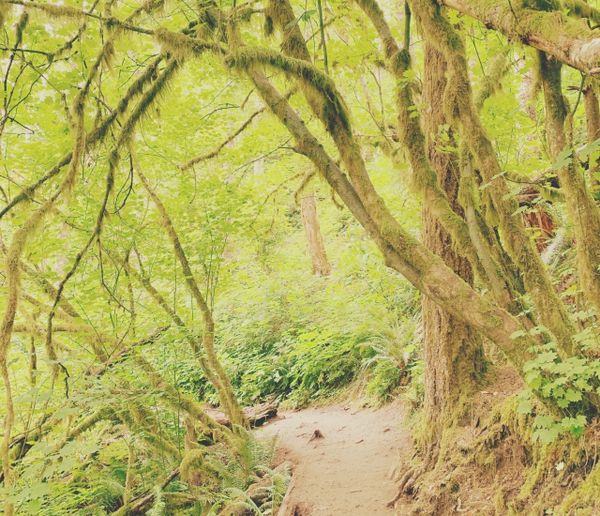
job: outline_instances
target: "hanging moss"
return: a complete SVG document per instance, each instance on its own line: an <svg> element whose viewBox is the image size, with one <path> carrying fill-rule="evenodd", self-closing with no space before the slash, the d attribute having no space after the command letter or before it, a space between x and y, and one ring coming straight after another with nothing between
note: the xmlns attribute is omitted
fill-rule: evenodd
<svg viewBox="0 0 600 516"><path fill-rule="evenodd" d="M198 9L199 19L200 23L204 25L211 32L218 28L219 22L219 16L216 3L212 0L202 0L198 2Z"/></svg>
<svg viewBox="0 0 600 516"><path fill-rule="evenodd" d="M186 482L192 485L201 485L203 478L207 473L203 472L204 460L204 451L199 448L188 450L182 460L180 466L180 477Z"/></svg>
<svg viewBox="0 0 600 516"><path fill-rule="evenodd" d="M28 8L33 8L41 11L53 18L68 18L81 19L85 17L85 13L83 10L68 6L46 3L47 4L36 2L27 2L23 4Z"/></svg>
<svg viewBox="0 0 600 516"><path fill-rule="evenodd" d="M486 68L486 72L483 81L483 85L475 97L474 102L476 108L481 110L486 100L499 91L502 85L502 80L508 72L510 70L511 64L506 53L501 53L492 58Z"/></svg>
<svg viewBox="0 0 600 516"><path fill-rule="evenodd" d="M169 52L176 60L181 61L189 57L193 54L192 42L190 41L190 37L183 34L167 30L163 28L158 28L154 33L155 38L163 48L163 50Z"/></svg>
<svg viewBox="0 0 600 516"><path fill-rule="evenodd" d="M17 25L15 29L15 42L13 46L15 48L20 47L23 39L23 33L28 23L29 19L29 15L27 11L23 11L23 12L19 18ZM1 3L0 8L1 10ZM1 22L0 25L1 27Z"/></svg>
<svg viewBox="0 0 600 516"><path fill-rule="evenodd" d="M122 127L117 143L110 154L104 194L92 234L84 246L77 254L70 268L61 281L58 286L52 308L48 316L46 339L46 350L51 361L55 364L53 368L53 376L57 376L59 364L57 355L53 343L53 321L67 283L75 274L84 256L100 236L105 218L107 205L113 190L115 173L119 163L121 149L127 145L132 137L134 129L157 97L165 88L178 66L176 61L172 59L144 95ZM85 140L81 141L77 140L77 145L81 145L80 150L76 147L73 152L73 157L69 171L64 183L66 189L71 188L76 168L79 163L79 154L83 152ZM81 94L76 98L75 108L79 119L77 124L78 138L85 134L83 123L84 100L88 94L84 86ZM97 60L98 67L108 43L107 43ZM94 69L89 76L95 75Z"/></svg>
<svg viewBox="0 0 600 516"><path fill-rule="evenodd" d="M288 1L274 0L270 0L265 12L267 28L269 24L276 26L281 32L283 39L281 45L281 49L284 54L298 58L306 61L310 61L310 56L303 36L298 27L298 20L292 10L291 5Z"/></svg>
<svg viewBox="0 0 600 516"><path fill-rule="evenodd" d="M272 67L293 76L323 97L322 117L327 121L327 127L333 129L336 124L341 123L344 130L349 130L350 125L348 112L346 106L333 81L324 73L311 64L303 60L285 56L272 50L260 48L245 47L240 49L235 53L227 56L225 62L229 67L245 69L258 64Z"/></svg>

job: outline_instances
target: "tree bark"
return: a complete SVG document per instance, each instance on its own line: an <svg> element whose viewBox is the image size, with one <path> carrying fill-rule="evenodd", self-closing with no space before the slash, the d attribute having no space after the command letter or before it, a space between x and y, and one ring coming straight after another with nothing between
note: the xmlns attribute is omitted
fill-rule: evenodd
<svg viewBox="0 0 600 516"><path fill-rule="evenodd" d="M583 92L586 116L588 144L600 138L600 109L597 95L593 84L589 83L585 88Z"/></svg>
<svg viewBox="0 0 600 516"><path fill-rule="evenodd" d="M377 211L367 209L360 196L343 172L310 131L297 113L261 72L251 69L247 73L262 98L274 114L295 138L299 151L312 161L315 166L340 197L379 248L387 265L401 274L426 296L432 299L458 319L465 322L495 343L519 370L533 357L529 349L536 341L522 333L523 327L519 320L481 296L422 244L400 228L396 231L387 227L381 230L382 222Z"/></svg>
<svg viewBox="0 0 600 516"><path fill-rule="evenodd" d="M303 225L307 240L309 254L312 262L312 266L313 274L319 276L327 276L331 273L331 268L327 258L326 252L318 218L315 195L311 192L304 195L301 199L301 216Z"/></svg>
<svg viewBox="0 0 600 516"><path fill-rule="evenodd" d="M425 379L425 399L424 406L428 438L431 444L435 444L443 428L457 423L461 413L461 404L476 388L479 375L482 369L482 339L464 322L460 321L438 306L432 299L425 297L422 304L424 335ZM429 106L425 112L424 121L430 163L437 173L439 185L446 193L452 207L460 216L464 215L458 202L459 166L455 155L439 151L436 147L435 137L446 120L439 98L439 92L445 89L446 62L442 54L430 45L425 45L425 58L424 105ZM469 261L455 252L451 237L432 213L431 208L425 205L423 211L423 235L425 246L444 260L445 264L471 286L473 282L473 273Z"/></svg>

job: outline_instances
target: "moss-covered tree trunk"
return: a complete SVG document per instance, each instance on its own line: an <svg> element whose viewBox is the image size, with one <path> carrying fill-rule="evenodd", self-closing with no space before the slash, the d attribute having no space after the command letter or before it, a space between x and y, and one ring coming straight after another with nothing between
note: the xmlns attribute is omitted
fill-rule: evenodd
<svg viewBox="0 0 600 516"><path fill-rule="evenodd" d="M448 87L443 95L445 114L452 118L469 152L487 187L491 207L494 211L497 226L502 239L502 244L522 276L524 286L530 297L540 323L547 328L558 344L558 350L563 358L573 355L577 345L572 337L576 332L565 305L557 294L550 276L521 219L514 216L519 207L516 199L508 189L506 182L499 180L503 172L494 147L486 132L474 104L465 47L460 35L441 11L439 4L432 0L409 0L412 10L426 40L444 55L448 65Z"/></svg>
<svg viewBox="0 0 600 516"><path fill-rule="evenodd" d="M572 161L557 171L561 189L564 195L570 222L573 226L576 242L579 282L586 298L600 311L600 274L598 270L600 263L600 211L587 185L583 174L575 161ZM565 124L568 123L569 113L568 107L562 92L561 63L547 57L544 53L539 52L540 79L544 96L546 134L551 158L556 161L563 151L570 149L572 145L565 130Z"/></svg>
<svg viewBox="0 0 600 516"><path fill-rule="evenodd" d="M425 415L427 432L424 436L429 445L434 445L443 429L458 422L464 401L474 391L482 363L481 338L463 322L458 320L441 308L431 299L424 297L423 308L425 372ZM425 68L424 101L426 108L424 122L427 138L429 159L437 174L440 187L444 189L453 209L462 216L462 210L458 204L459 168L455 154L443 152L436 148L435 137L446 122L438 92L445 90L446 63L442 54L427 43L425 50ZM473 281L473 272L467 259L458 255L454 249L451 237L425 204L423 211L423 223L424 241L428 248L443 259L445 263L470 285Z"/></svg>

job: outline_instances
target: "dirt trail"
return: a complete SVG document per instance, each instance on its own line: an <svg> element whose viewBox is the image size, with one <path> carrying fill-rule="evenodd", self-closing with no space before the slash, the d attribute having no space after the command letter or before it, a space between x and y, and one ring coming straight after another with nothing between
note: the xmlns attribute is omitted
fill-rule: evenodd
<svg viewBox="0 0 600 516"><path fill-rule="evenodd" d="M392 515L395 511L386 507L386 503L396 495L395 483L390 479L393 469L399 465L401 458L405 459L410 456L411 445L408 431L403 427L404 411L400 403L394 403L379 409L368 409L337 405L284 413L260 430L260 435L278 437L278 461L289 460L295 464L293 486L290 495L291 507L298 506L302 508L301 515L320 516L341 516L346 515L367 516ZM314 439L314 430L319 430L323 437Z"/></svg>

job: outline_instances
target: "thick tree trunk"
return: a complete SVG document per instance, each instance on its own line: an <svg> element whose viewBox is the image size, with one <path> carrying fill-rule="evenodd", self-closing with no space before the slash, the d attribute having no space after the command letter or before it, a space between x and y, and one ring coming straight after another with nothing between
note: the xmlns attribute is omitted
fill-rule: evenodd
<svg viewBox="0 0 600 516"><path fill-rule="evenodd" d="M462 39L448 19L443 16L434 0L409 0L414 15L421 27L424 38L442 52L448 64L448 87L443 96L447 115L455 119L463 141L473 157L472 164L477 167L487 187L491 207L495 213L494 219L502 238L502 244L522 275L524 286L530 297L539 321L556 340L559 352L563 358L573 355L577 345L573 337L577 332L565 305L556 292L550 276L521 219L514 216L519 207L517 200L511 193L506 182L500 179L503 174L494 146L488 136L473 102L466 51Z"/></svg>
<svg viewBox="0 0 600 516"><path fill-rule="evenodd" d="M282 95L277 91L263 74L255 70L247 70L247 74L251 78L259 93L273 113L294 137L300 151L309 158L380 249L386 264L401 274L426 296L432 299L457 318L464 321L497 345L520 371L525 362L532 359L530 348L536 341L521 331L518 337L512 336L524 328L519 320L481 296L461 278L445 265L442 260L401 228L388 227L379 219L391 216L387 211L380 217L382 210L367 209L361 198L343 172L308 129L303 121Z"/></svg>
<svg viewBox="0 0 600 516"><path fill-rule="evenodd" d="M425 413L427 433L424 437L434 444L443 428L456 423L461 414L462 404L466 397L474 391L481 368L482 360L481 338L471 328L442 309L430 298L424 297L423 302L424 348L425 368ZM446 121L439 98L439 92L445 89L446 62L442 54L427 43L425 50L425 65L424 104L428 107L425 114L424 121L428 144L429 159L437 174L440 187L445 191L453 209L462 216L462 210L458 203L459 169L456 156L436 149L435 140L440 128ZM441 257L447 265L469 284L473 283L473 274L469 262L455 252L451 238L426 204L423 210L424 242L430 250Z"/></svg>
<svg viewBox="0 0 600 516"><path fill-rule="evenodd" d="M330 274L331 268L327 258L326 252L318 218L315 196L313 192L304 194L301 200L301 213L302 221L307 240L308 249L312 264L313 274L319 276L326 276Z"/></svg>

